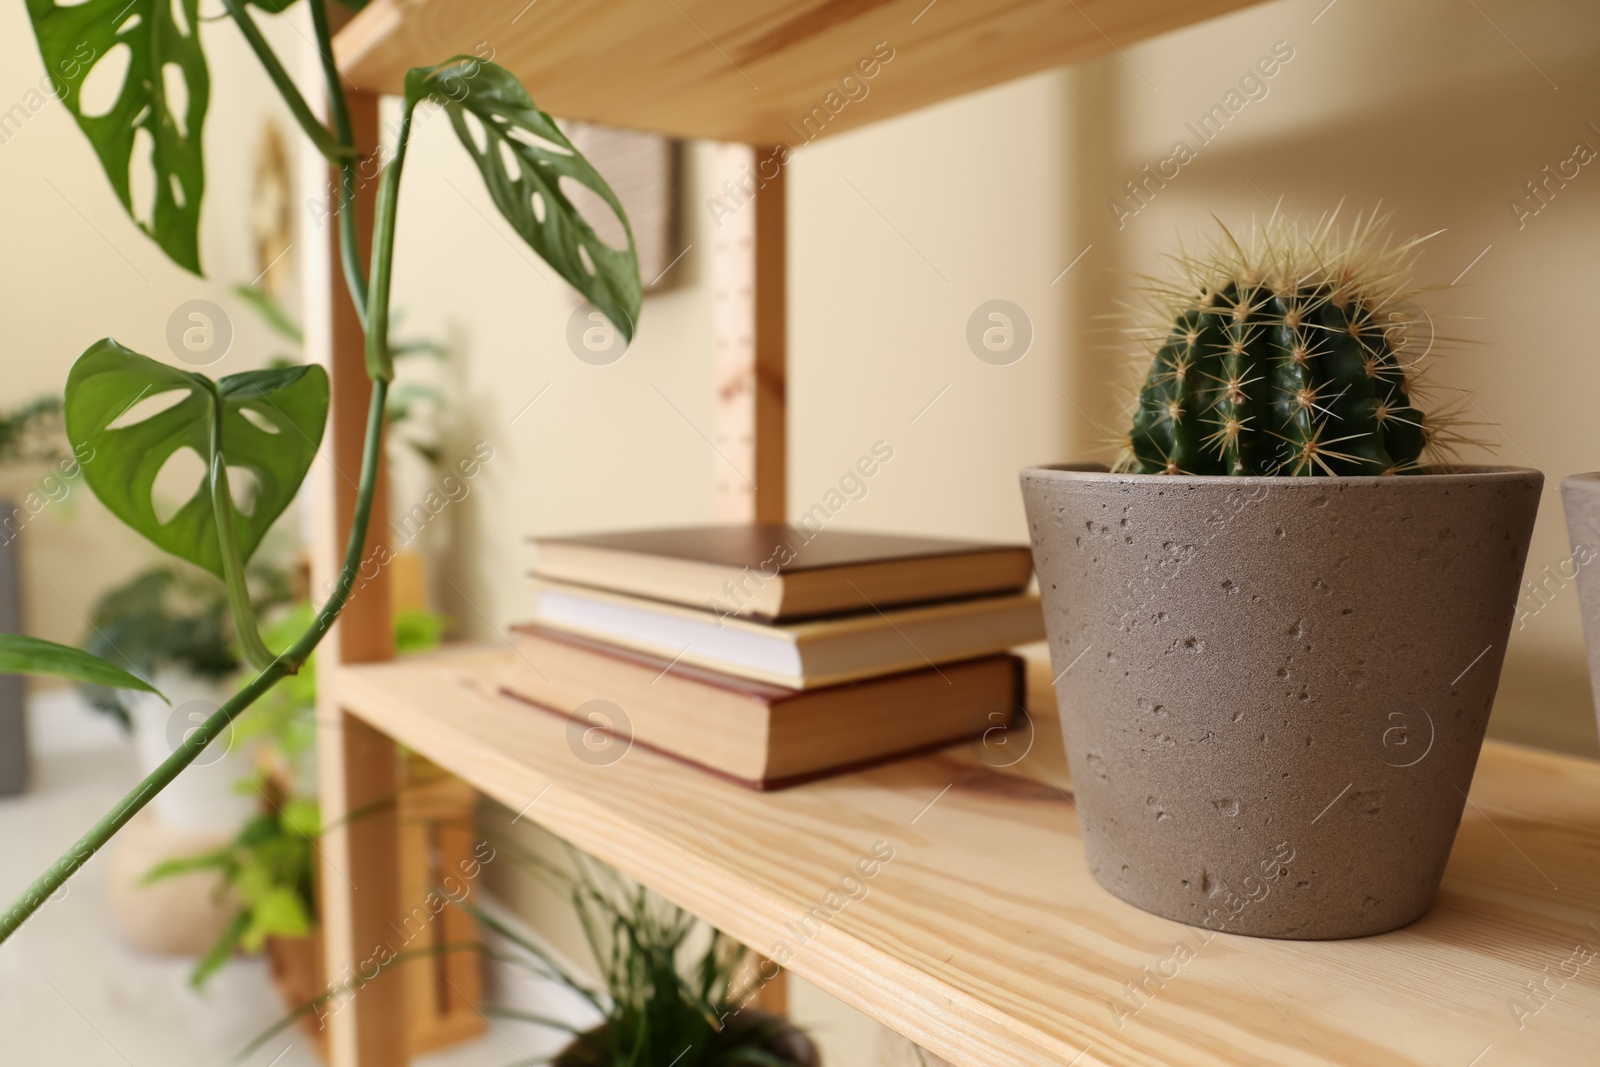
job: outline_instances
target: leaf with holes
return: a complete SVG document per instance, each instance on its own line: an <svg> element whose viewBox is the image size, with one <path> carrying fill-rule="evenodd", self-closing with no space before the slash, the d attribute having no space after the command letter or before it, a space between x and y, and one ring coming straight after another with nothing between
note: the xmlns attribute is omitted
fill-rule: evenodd
<svg viewBox="0 0 1600 1067"><path fill-rule="evenodd" d="M633 336L641 299L638 261L632 233L620 202L602 176L572 145L550 116L540 110L514 75L494 63L460 55L438 67L413 69L406 77L406 106L409 110L427 97L444 106L460 139L477 164L494 203L516 232L549 264L609 318L628 340ZM628 241L625 251L604 242L561 186L564 178L588 190L614 212ZM475 122L482 139L475 138L469 118Z"/></svg>
<svg viewBox="0 0 1600 1067"><path fill-rule="evenodd" d="M150 684L118 667L83 650L19 634L0 632L0 675L20 674L53 677L112 688L136 690L152 693L166 701L165 697Z"/></svg>
<svg viewBox="0 0 1600 1067"><path fill-rule="evenodd" d="M198 243L199 218L204 186L202 129L209 98L209 76L198 33L198 0L92 0L68 6L52 0L27 0L27 9L46 69L60 98L90 142L124 208L176 263L197 274L201 272ZM126 52L126 72L109 109L99 114L86 113L83 92L91 73L105 63L102 76L120 61L109 59L120 50ZM149 163L153 172L153 202L134 206L131 174L136 140L141 130L149 137ZM179 107L171 97L180 85L185 99Z"/></svg>
<svg viewBox="0 0 1600 1067"><path fill-rule="evenodd" d="M99 499L121 520L166 551L222 577L223 569L217 523L205 482L165 521L158 517L154 493L157 477L174 455L187 448L209 464L213 426L220 420L220 450L233 491L234 525L242 559L247 561L273 522L290 503L307 473L323 434L329 400L328 377L320 366L294 366L234 374L217 381L152 360L105 338L89 348L73 365L66 386L65 415L67 435L83 460L84 479ZM247 483L254 483L241 508L239 498ZM147 406L161 409L146 415Z"/></svg>

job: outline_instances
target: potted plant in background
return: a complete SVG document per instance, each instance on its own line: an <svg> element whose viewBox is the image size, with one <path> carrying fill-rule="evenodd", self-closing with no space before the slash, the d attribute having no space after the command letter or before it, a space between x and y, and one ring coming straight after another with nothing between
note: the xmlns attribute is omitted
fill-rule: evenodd
<svg viewBox="0 0 1600 1067"><path fill-rule="evenodd" d="M493 935L493 944L480 941L443 944L394 956L381 966L396 966L420 954L477 952L541 983L538 1012L504 1004L484 1006L484 1015L531 1024L569 1037L555 1054L522 1059L523 1063L548 1062L554 1067L820 1067L820 1054L806 1033L787 1021L750 1006L753 954L727 935L597 861L569 848L570 869L563 869L498 834L485 863L504 853L570 902L597 972L597 984L535 939L485 909L472 897L453 902ZM296 1021L313 1021L338 1008L339 1001L360 991L348 983L308 1001L255 1040L237 1057L242 1061ZM571 996L551 997L550 985Z"/></svg>
<svg viewBox="0 0 1600 1067"><path fill-rule="evenodd" d="M315 660L313 656L301 672L270 692L235 729L235 744L249 746L252 757L231 789L246 802L246 815L233 821L230 838L216 847L162 861L142 874L141 885L152 886L200 873L212 873L211 904L222 912L222 922L213 924L213 939L191 973L190 984L199 989L238 952L269 955L274 984L287 1006L295 1007L326 989L316 889L316 841L322 831L320 808L315 795ZM445 626L445 618L419 609L397 611L394 620L396 653L402 655L437 647ZM430 785L415 769L394 801L404 832L421 832L439 849L437 799L422 811L412 811L407 787ZM262 633L270 648L285 649L308 624L313 608L306 602L294 606ZM471 820L471 793L453 816L458 821ZM308 1027L308 1036L320 1042L321 1032Z"/></svg>
<svg viewBox="0 0 1600 1067"><path fill-rule="evenodd" d="M184 736L231 695L233 678L243 663L231 629L227 593L223 584L195 568L157 565L104 594L92 610L82 646L89 652L152 682L167 699L148 693L130 693L98 685L80 687L88 704L118 720L133 736L141 774L148 774L181 745ZM153 811L163 825L182 831L211 832L232 830L251 806L248 798L236 796L232 786L248 765L248 756L232 743L151 803ZM273 611L291 600L289 575L280 568L259 564L251 567L252 596L258 612Z"/></svg>
<svg viewBox="0 0 1600 1067"><path fill-rule="evenodd" d="M737 979L751 958L748 950L715 928L595 862L573 853L576 875L563 877L599 973L601 989L595 990L532 941L473 907L481 922L514 945L545 974L574 992L603 1017L600 1023L582 1030L501 1008L498 1014L543 1023L572 1034L572 1039L550 1063L555 1067L816 1067L821 1059L809 1037L788 1021L744 1005L736 993Z"/></svg>
<svg viewBox="0 0 1600 1067"><path fill-rule="evenodd" d="M1418 242L1389 245L1380 218L1359 219L1345 240L1330 215L1308 233L1277 217L1248 244L1224 234L1206 257L1178 259L1179 281L1152 293L1163 320L1116 472L1044 467L1023 471L1022 486L1044 606L1071 774L1091 873L1116 896L1163 916L1228 932L1287 938L1337 938L1377 933L1412 922L1429 908L1447 860L1489 717L1543 479L1536 470L1435 465L1461 438L1445 412L1422 413L1424 357L1406 346L1411 294L1403 286Z"/></svg>
<svg viewBox="0 0 1600 1067"><path fill-rule="evenodd" d="M195 568L158 564L104 594L92 609L84 640L85 650L151 681L166 697L87 684L80 689L87 703L117 720L131 734L140 776L149 774L183 744L185 736L231 696L242 661L231 629L227 593L222 583ZM234 783L250 770L248 747L231 735L170 789L163 792L135 822L114 853L108 883L112 914L121 933L146 952L198 956L227 927L231 907L211 877L196 875L147 889L142 877L151 866L176 856L214 847L229 838L255 807L252 798L238 792ZM251 566L252 593L258 611L274 610L290 598L288 575L281 569L259 562Z"/></svg>

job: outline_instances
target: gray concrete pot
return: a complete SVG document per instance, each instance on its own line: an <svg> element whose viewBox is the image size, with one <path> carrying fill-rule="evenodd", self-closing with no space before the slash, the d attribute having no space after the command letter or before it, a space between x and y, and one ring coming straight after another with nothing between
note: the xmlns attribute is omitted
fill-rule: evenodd
<svg viewBox="0 0 1600 1067"><path fill-rule="evenodd" d="M1582 616L1590 669L1592 698L1600 715L1600 572L1600 568L1593 566L1600 557L1600 473L1591 472L1567 477L1560 485L1572 553L1560 574L1561 579L1576 578L1580 611Z"/></svg>
<svg viewBox="0 0 1600 1067"><path fill-rule="evenodd" d="M1090 870L1105 889L1150 912L1209 929L1258 936L1305 939L1363 936L1393 929L1421 917L1433 901L1459 822L1491 709L1543 479L1536 470L1462 467L1403 477L1296 478L1117 475L1087 470L1032 468L1021 476L1073 784Z"/></svg>

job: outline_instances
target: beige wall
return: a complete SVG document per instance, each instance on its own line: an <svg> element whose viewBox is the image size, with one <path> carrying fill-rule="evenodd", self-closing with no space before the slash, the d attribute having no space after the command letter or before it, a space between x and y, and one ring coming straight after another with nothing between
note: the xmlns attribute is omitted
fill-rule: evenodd
<svg viewBox="0 0 1600 1067"><path fill-rule="evenodd" d="M1597 273L1594 234L1600 231L1600 176L1588 165L1536 216L1519 221L1507 203L1546 167L1568 159L1579 140L1600 151L1594 57L1600 45L1600 9L1576 2L1479 5L1500 30L1471 6L1438 0L1399 5L1370 0L1342 0L1312 22L1326 1L1268 4L1137 48L1074 73L1079 88L1091 85L1100 119L1086 119L1084 195L1077 205L1084 238L1106 254L1095 267L1157 273L1177 234L1203 233L1211 214L1240 227L1281 198L1285 213L1313 218L1344 200L1347 212L1384 204L1402 235L1442 230L1421 255L1417 282L1437 290L1422 297L1444 336L1462 339L1444 350L1431 371L1446 401L1467 390L1487 423L1476 432L1497 447L1469 458L1541 468L1548 481L1530 555L1530 577L1570 559L1557 485L1564 475L1600 467L1600 442L1589 409L1600 379L1583 309L1592 299ZM1595 727L1574 588L1551 582L1544 607L1530 595L1521 602L1522 626L1513 632L1491 731L1498 736L1596 754ZM1268 84L1269 95L1250 104L1120 231L1106 202L1146 164L1169 155L1174 138L1195 139L1185 130L1276 42L1288 41L1295 55ZM1105 361L1080 348L1079 383L1085 393L1110 372ZM1086 274L1078 279L1098 300L1126 291L1126 283Z"/></svg>
<svg viewBox="0 0 1600 1067"><path fill-rule="evenodd" d="M1063 286L1050 285L1066 264L1061 169L1068 134L1064 75L1054 72L805 149L791 166L790 511L810 508L875 441L888 441L895 456L833 521L842 527L918 530L997 538L1025 536L1015 474L1023 464L1063 456L1071 418L1057 389L1069 383ZM718 456L711 447L713 387L708 249L716 226L706 201L717 192L709 145L687 152L685 256L674 270L677 288L647 298L639 335L621 362L598 368L577 360L565 343L566 320L577 303L509 237L446 122L424 126L407 159L394 298L416 328L456 337L461 355L456 386L466 415L450 447L455 455L486 439L497 451L472 498L453 510L457 548L444 560L444 603L470 628L484 636L529 612L527 535L612 527L710 521ZM1036 332L1029 355L1009 368L980 363L964 341L967 319L977 305L999 296L1024 307ZM1005 161L951 149L962 144L998 146Z"/></svg>

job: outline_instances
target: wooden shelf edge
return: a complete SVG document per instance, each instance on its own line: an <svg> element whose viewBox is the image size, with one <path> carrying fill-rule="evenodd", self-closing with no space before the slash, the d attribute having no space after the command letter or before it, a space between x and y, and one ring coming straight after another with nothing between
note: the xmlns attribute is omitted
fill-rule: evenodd
<svg viewBox="0 0 1600 1067"><path fill-rule="evenodd" d="M518 665L511 651L469 650L343 670L337 702L353 715L765 954L875 835L891 838L899 854L871 890L872 908L844 909L788 962L790 971L952 1062L983 1067L1031 1065L1089 1064L1319 1065L1326 1062L1279 1014L1279 1006L1341 1065L1428 1065L1468 1044L1463 1063L1491 1040L1506 1063L1547 1063L1585 1048L1584 1013L1600 1013L1600 987L1592 977L1570 982L1528 1035L1506 1034L1505 1003L1546 961L1554 967L1578 939L1600 944L1588 921L1600 908L1600 763L1497 742L1486 743L1438 904L1424 920L1391 935L1343 942L1285 942L1221 935L1202 943L1204 960L1167 987L1134 1026L1112 1026L1120 986L1196 931L1119 903L1088 879L1070 799L1053 785L1063 780L1059 736L1040 723L1035 752L1020 766L995 770L970 749L952 750L782 793L752 793L642 750L628 755L621 770L589 766L568 753L563 724L496 693L497 678ZM1451 977L1419 985L1413 976L1427 972Z"/></svg>
<svg viewBox="0 0 1600 1067"><path fill-rule="evenodd" d="M337 63L351 83L368 92L400 94L407 69L437 64L459 53L493 60L517 74L543 109L562 117L676 136L758 145L801 145L1055 67L1113 53L1136 42L1235 11L1263 0L1088 0L1076 10L1052 0L942 0L936 6L924 0L751 0L735 5L722 0L544 0L536 6L522 0L373 0L333 39Z"/></svg>
<svg viewBox="0 0 1600 1067"><path fill-rule="evenodd" d="M337 701L347 711L468 782L510 810L521 813L589 855L607 863L744 943L760 949L786 936L783 926L805 912L804 904L750 882L730 862L720 862L701 851L664 843L658 833L581 790L549 777L530 796L522 781L527 767L491 745L476 743L444 749L434 744L438 737L415 717L394 714L390 688L373 682L382 677L368 667L340 671ZM959 1061L984 1048L982 1063L1055 1067L1072 1059L1090 1039L1072 1047L997 1011L994 1007L854 937L836 925L828 925L792 960L787 969L929 1050ZM663 778L704 775L661 757L640 754L656 763ZM508 710L527 714L528 709L502 697L479 691L476 700L504 700ZM762 795L716 781L715 786L756 800ZM878 1000L863 991L862 984L873 987Z"/></svg>

